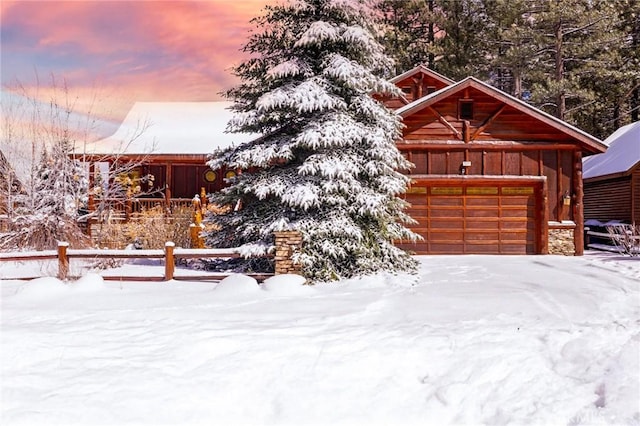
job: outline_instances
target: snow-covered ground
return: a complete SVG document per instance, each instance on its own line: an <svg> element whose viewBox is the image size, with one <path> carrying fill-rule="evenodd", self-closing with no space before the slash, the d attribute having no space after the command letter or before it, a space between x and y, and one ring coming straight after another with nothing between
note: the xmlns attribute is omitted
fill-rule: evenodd
<svg viewBox="0 0 640 426"><path fill-rule="evenodd" d="M220 283L186 282L155 283L103 282L99 276L88 274L78 281L65 284L50 277L27 282L0 280L2 295L1 354L1 425L461 425L639 425L640 417L640 260L609 253L588 252L584 257L536 256L422 256L420 277L382 275L308 287L285 275L259 286L246 277L234 276Z"/></svg>

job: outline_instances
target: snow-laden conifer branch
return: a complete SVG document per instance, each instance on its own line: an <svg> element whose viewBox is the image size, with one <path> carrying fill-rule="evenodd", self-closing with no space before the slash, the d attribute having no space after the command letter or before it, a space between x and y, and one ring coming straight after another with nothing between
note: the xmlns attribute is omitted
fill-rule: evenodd
<svg viewBox="0 0 640 426"><path fill-rule="evenodd" d="M303 33L299 39L294 45L295 48L306 47L313 45L319 45L327 41L334 42L338 40L340 31L337 27L329 23L322 21L316 21L311 24L307 30Z"/></svg>
<svg viewBox="0 0 640 426"><path fill-rule="evenodd" d="M316 111L325 111L346 108L346 103L338 97L329 93L326 89L314 79L311 79L298 84L292 83L280 88L274 90L261 96L256 103L257 113L265 113L277 109L289 109L301 113L306 113Z"/></svg>
<svg viewBox="0 0 640 426"><path fill-rule="evenodd" d="M277 79L300 76L307 76L312 75L311 72L310 67L299 59L292 59L280 63L270 68L267 72L267 77L273 79Z"/></svg>

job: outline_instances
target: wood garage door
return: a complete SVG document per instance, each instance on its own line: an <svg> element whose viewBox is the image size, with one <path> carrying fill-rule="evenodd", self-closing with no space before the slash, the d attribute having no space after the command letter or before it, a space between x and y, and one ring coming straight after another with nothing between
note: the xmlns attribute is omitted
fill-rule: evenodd
<svg viewBox="0 0 640 426"><path fill-rule="evenodd" d="M536 213L541 208L537 205L536 188L535 184L522 185L492 184L433 185L414 183L406 195L406 200L412 204L407 213L419 223L410 227L413 231L423 236L425 241L398 245L403 248L421 254L536 254Z"/></svg>

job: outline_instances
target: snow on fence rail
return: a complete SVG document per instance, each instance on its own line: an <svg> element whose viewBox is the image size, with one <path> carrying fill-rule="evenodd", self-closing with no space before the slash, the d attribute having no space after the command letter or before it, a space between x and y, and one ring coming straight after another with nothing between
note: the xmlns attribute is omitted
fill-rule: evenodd
<svg viewBox="0 0 640 426"><path fill-rule="evenodd" d="M69 259L164 259L164 276L103 276L104 280L156 281L183 280L217 280L227 277L230 273L212 273L201 275L175 276L175 259L212 258L237 258L241 256L237 248L221 249L187 249L175 248L174 243L170 242L165 243L165 249L137 250L100 250L68 249L69 244L65 242L59 242L57 250L35 251L12 253L0 253L0 261L13 261L58 260L58 272L57 277L62 280L69 278ZM261 281L275 274L272 273L249 273L245 275L251 276ZM274 258L273 254L264 257Z"/></svg>
<svg viewBox="0 0 640 426"><path fill-rule="evenodd" d="M640 256L640 226L625 224L619 224L615 225L606 226L607 233L588 230L586 233L588 237L596 237L606 241L610 241L616 251L623 255L636 256Z"/></svg>

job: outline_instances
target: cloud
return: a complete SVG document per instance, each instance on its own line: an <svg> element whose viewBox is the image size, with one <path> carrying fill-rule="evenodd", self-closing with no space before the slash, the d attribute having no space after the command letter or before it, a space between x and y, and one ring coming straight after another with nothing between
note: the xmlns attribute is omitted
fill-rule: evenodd
<svg viewBox="0 0 640 426"><path fill-rule="evenodd" d="M135 100L215 100L220 98L219 92L231 87L238 82L230 72L230 68L242 60L241 46L245 43L250 27L250 19L259 15L267 0L152 1L4 1L0 4L3 84L17 78L25 87L38 85L36 76L54 75L87 94L97 86L116 96L125 97L116 115L121 117Z"/></svg>

